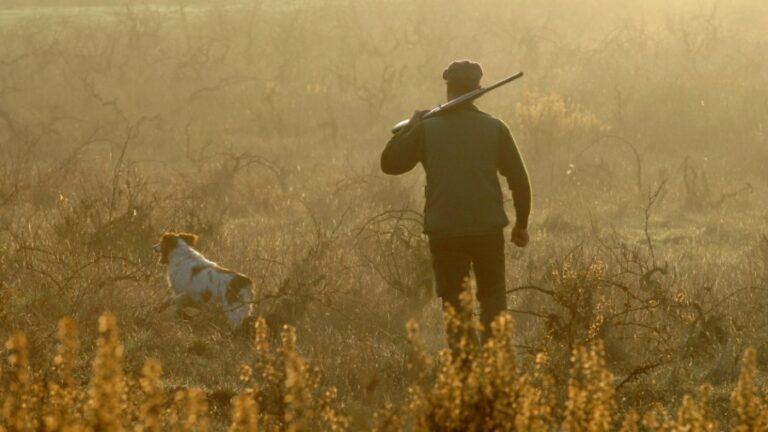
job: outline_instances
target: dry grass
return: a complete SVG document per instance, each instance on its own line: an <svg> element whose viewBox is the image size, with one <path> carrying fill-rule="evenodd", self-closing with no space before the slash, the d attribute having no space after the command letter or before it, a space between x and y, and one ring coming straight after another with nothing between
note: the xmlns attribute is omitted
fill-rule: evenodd
<svg viewBox="0 0 768 432"><path fill-rule="evenodd" d="M420 378L408 389L408 398L399 406L386 406L375 417L374 430L546 431L556 429L567 431L614 431L620 424L621 430L674 431L709 431L720 430L707 401L712 387L703 387L697 396L685 395L677 411L658 405L640 417L633 409L623 416L613 386L614 378L606 368L601 342L574 348L566 398L562 404L556 403L557 388L542 366L547 360L540 356L530 373L517 370L512 343L513 332L510 315L502 315L492 325L493 336L480 346L475 336L476 322L449 312L445 317L461 340L453 350L444 349L435 360L423 351L416 323L408 325ZM176 390L170 398L161 378L161 366L157 360L146 360L140 377L125 376L122 361L123 347L114 315L106 314L99 318L99 336L87 386L73 382L71 371L76 367L72 349L78 347L75 324L68 318L59 322L57 353L48 370L33 370L29 363L29 349L24 333L17 333L6 342L8 353L0 390L2 413L0 426L12 431L108 431L209 430L209 408L205 392L198 388ZM280 347L271 349L265 321L256 322L256 364L240 366L244 390L231 398L231 431L284 430L316 430L349 431L349 419L339 411L335 388L321 388L317 371L312 371L296 349L295 329L285 326ZM768 406L755 387L755 350L745 351L740 377L730 397L736 415L731 425L734 431L763 431L768 420ZM462 298L471 307L471 294L468 290Z"/></svg>
<svg viewBox="0 0 768 432"><path fill-rule="evenodd" d="M768 247L766 145L768 70L766 6L759 0L737 0L706 5L696 0L627 2L515 2L369 1L315 0L292 6L273 2L166 2L116 1L117 8L0 10L0 329L2 358L2 427L8 430L38 429L249 430L254 428L318 430L521 429L728 430L758 430L765 424L765 373L768 368ZM423 175L389 178L380 174L376 160L394 122L443 98L440 72L452 59L469 57L482 62L489 82L522 68L526 78L479 101L480 107L508 121L530 170L534 192L530 247L508 250L509 317L498 323L492 344L473 344L468 316L444 320L433 290L428 244L422 233ZM204 255L250 276L261 290L256 308L262 317L252 337L232 337L217 315L196 313L187 321L156 310L171 294L150 246L164 229L196 232ZM465 338L459 351L445 352L444 325Z"/></svg>

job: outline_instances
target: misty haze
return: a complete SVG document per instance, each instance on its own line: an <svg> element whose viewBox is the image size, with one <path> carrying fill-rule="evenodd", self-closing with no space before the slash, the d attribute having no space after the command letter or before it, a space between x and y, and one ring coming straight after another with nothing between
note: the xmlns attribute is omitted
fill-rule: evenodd
<svg viewBox="0 0 768 432"><path fill-rule="evenodd" d="M755 431L768 429L768 68L768 3L761 0L479 0L473 1L403 0L0 0L0 342L0 431L259 431L555 431ZM520 72L524 75L476 99L422 117L423 112ZM393 126L407 118L411 123L393 134Z"/></svg>

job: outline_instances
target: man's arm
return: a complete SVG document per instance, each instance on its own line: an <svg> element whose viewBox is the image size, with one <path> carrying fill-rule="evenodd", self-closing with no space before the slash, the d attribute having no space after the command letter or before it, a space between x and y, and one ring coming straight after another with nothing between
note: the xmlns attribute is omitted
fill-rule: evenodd
<svg viewBox="0 0 768 432"><path fill-rule="evenodd" d="M502 130L500 134L499 151L499 164L498 169L501 175L505 176L509 187L512 192L516 216L515 228L526 230L531 207L531 189L527 171L521 156L512 136L508 128L505 124L501 123Z"/></svg>
<svg viewBox="0 0 768 432"><path fill-rule="evenodd" d="M417 111L412 118L411 125L408 129L393 136L387 144L381 156L381 169L385 174L394 175L402 174L409 171L415 167L422 158L424 146L424 129Z"/></svg>

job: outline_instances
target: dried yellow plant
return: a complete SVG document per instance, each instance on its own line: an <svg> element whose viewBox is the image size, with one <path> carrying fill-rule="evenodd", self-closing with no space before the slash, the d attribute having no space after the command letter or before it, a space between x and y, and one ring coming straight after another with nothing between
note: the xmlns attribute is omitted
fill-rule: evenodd
<svg viewBox="0 0 768 432"><path fill-rule="evenodd" d="M15 431L33 431L37 430L39 423L36 413L37 403L40 389L35 388L30 368L29 359L28 341L25 333L16 331L5 344L7 352L7 383L4 389L4 396L2 408L2 415L8 427Z"/></svg>
<svg viewBox="0 0 768 432"><path fill-rule="evenodd" d="M512 318L504 313L493 322L490 336L481 344L476 336L479 329L471 313L446 311L446 324L453 333L455 346L430 356L421 340L419 326L414 322L407 323L407 334L414 351L411 361L415 380L400 404L388 403L372 417L372 431L414 430L511 431L677 431L708 432L721 430L708 403L712 387L704 386L694 395L685 395L674 411L658 403L642 415L631 407L621 419L612 375L605 364L601 341L575 347L571 359L572 365L564 401L558 402L558 389L546 353L537 353L533 367L527 372L515 362ZM123 349L115 316L105 313L100 319L96 350L87 387L79 383L76 374L80 345L74 320L61 319L52 370L37 381L30 365L29 343L23 333L16 331L6 343L7 360L0 376L1 431L162 431L206 431L213 428L206 394L201 388L179 389L169 402L163 386L160 361L146 360L139 377L132 379L123 373ZM279 344L273 348L264 319L256 322L255 350L257 355L252 365L242 365L239 375L245 388L231 399L230 432L327 430L337 432L351 429L350 419L340 411L337 388L321 386L320 372L311 368L298 351L296 329L284 327ZM756 351L750 348L745 353L739 380L730 397L735 416L731 431L764 431L768 422L768 406L755 384L757 372ZM471 311L472 296L464 295L461 302Z"/></svg>

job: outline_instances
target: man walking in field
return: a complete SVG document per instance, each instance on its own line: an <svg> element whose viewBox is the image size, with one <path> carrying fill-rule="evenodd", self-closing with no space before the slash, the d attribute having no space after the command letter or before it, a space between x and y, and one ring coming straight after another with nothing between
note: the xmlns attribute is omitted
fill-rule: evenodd
<svg viewBox="0 0 768 432"><path fill-rule="evenodd" d="M504 122L480 110L470 101L422 121L422 116L428 111L416 111L410 119L409 126L392 137L381 156L381 169L385 174L396 175L408 172L420 162L426 171L426 200L424 214L424 231L428 235L438 296L457 311L461 307L459 297L471 266L476 280L481 322L487 337L492 320L506 309L505 262L503 228L509 224L503 203L503 196L497 173L505 177L513 196L516 218L510 241L518 247L525 247L529 240L527 227L531 204L531 192L526 168L508 128ZM482 68L478 63L464 60L454 62L442 72L447 88L447 99L451 100L480 87Z"/></svg>

